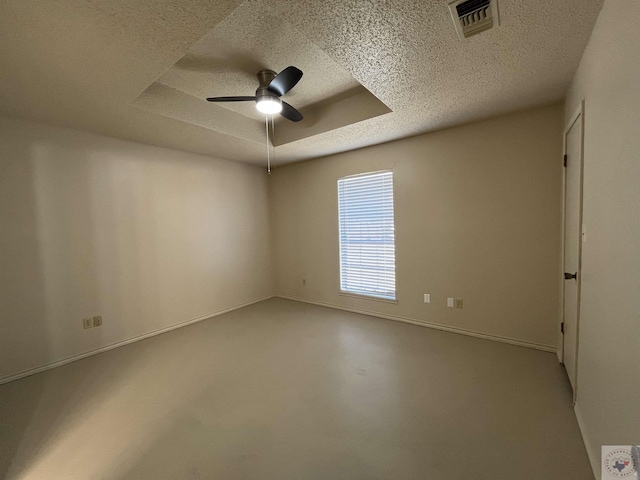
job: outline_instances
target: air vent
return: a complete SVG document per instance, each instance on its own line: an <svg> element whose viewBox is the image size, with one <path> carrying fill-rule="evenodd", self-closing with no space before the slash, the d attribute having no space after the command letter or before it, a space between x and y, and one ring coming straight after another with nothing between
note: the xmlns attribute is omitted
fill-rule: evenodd
<svg viewBox="0 0 640 480"><path fill-rule="evenodd" d="M495 27L499 26L499 20L497 0L454 0L449 3L449 7L457 33L461 40Z"/></svg>

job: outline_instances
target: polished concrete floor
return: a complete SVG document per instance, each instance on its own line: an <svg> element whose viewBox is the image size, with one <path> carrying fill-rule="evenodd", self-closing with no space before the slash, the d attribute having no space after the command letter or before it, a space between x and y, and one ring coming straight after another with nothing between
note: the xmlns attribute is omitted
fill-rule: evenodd
<svg viewBox="0 0 640 480"><path fill-rule="evenodd" d="M48 371L0 387L0 479L157 479L361 479L498 480L505 479L568 480L593 478L572 409L569 383L553 354L280 299L271 300Z"/></svg>

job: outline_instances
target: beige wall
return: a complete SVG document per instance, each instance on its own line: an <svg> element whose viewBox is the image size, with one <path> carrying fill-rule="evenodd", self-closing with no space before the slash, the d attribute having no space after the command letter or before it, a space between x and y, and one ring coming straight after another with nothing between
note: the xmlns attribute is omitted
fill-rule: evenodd
<svg viewBox="0 0 640 480"><path fill-rule="evenodd" d="M559 315L560 249L561 242L562 106L552 106L279 168L271 174L270 195L277 294L481 333L556 348ZM381 169L393 169L395 194L397 304L339 295L338 233L336 181L342 176ZM463 297L464 310L446 308L446 297ZM432 294L432 304L423 304L423 293Z"/></svg>
<svg viewBox="0 0 640 480"><path fill-rule="evenodd" d="M267 179L264 170L236 163L22 121L0 118L0 378L255 300L271 295ZM104 326L87 330L82 329L82 317L103 314Z"/></svg>
<svg viewBox="0 0 640 480"><path fill-rule="evenodd" d="M600 446L604 444L640 444L640 107L640 3L636 0L606 0L567 98L565 116L567 121L584 98L585 104L584 182L583 217L586 233L582 256L582 286L576 411L597 477L600 471Z"/></svg>

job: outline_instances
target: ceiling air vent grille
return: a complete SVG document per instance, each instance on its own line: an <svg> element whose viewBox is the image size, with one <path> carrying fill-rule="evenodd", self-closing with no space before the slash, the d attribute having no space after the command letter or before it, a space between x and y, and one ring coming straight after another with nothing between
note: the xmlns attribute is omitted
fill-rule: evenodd
<svg viewBox="0 0 640 480"><path fill-rule="evenodd" d="M449 3L449 8L454 21L455 27L459 37L464 39L495 27L499 26L499 20L497 4L497 0L454 0Z"/></svg>

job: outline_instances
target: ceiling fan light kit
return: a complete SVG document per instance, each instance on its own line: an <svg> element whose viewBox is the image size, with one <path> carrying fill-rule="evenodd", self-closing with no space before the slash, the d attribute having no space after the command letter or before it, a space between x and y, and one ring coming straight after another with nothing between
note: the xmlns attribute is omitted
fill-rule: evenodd
<svg viewBox="0 0 640 480"><path fill-rule="evenodd" d="M272 94L264 92L262 95L256 95L256 109L260 112L266 114L276 114L282 112L282 102L280 98Z"/></svg>

